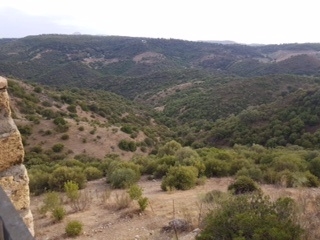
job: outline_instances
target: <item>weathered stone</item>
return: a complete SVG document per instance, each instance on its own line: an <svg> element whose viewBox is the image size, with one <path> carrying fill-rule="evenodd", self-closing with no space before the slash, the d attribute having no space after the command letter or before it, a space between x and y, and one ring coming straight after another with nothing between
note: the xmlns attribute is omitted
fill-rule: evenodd
<svg viewBox="0 0 320 240"><path fill-rule="evenodd" d="M22 212L20 212L20 216L21 216L24 222L32 235L34 236L35 232L34 231L34 222L32 213L30 209L28 209Z"/></svg>
<svg viewBox="0 0 320 240"><path fill-rule="evenodd" d="M0 172L0 184L11 200L16 209L19 210L28 209L30 205L29 190L29 180L25 166L21 164L10 167L6 170L2 172Z"/></svg>
<svg viewBox="0 0 320 240"><path fill-rule="evenodd" d="M0 172L5 170L11 166L22 163L24 158L24 151L23 147L20 133L17 131L13 132L9 136L0 138Z"/></svg>
<svg viewBox="0 0 320 240"><path fill-rule="evenodd" d="M8 196L16 209L19 213L29 230L34 236L33 217L30 208L29 180L26 168L22 164L24 157L24 151L21 136L11 116L9 97L7 93L7 79L0 77L0 185Z"/></svg>
<svg viewBox="0 0 320 240"><path fill-rule="evenodd" d="M7 79L4 78L0 76L0 89L4 89L7 88Z"/></svg>

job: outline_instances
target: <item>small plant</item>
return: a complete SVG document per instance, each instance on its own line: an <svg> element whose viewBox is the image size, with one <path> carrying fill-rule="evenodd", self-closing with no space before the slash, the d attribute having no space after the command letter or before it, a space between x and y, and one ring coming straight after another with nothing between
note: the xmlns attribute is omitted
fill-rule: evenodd
<svg viewBox="0 0 320 240"><path fill-rule="evenodd" d="M149 199L146 197L141 197L138 199L138 203L141 211L144 211L148 205L149 203Z"/></svg>
<svg viewBox="0 0 320 240"><path fill-rule="evenodd" d="M57 153L62 151L64 147L64 144L58 143L52 146L52 150Z"/></svg>
<svg viewBox="0 0 320 240"><path fill-rule="evenodd" d="M81 126L77 129L80 131L84 131L84 127L82 126Z"/></svg>
<svg viewBox="0 0 320 240"><path fill-rule="evenodd" d="M101 201L103 205L106 205L109 199L110 199L111 193L113 191L109 190L105 190L102 194L101 197Z"/></svg>
<svg viewBox="0 0 320 240"><path fill-rule="evenodd" d="M128 193L131 199L134 200L139 200L137 199L141 198L142 194L142 188L136 184L133 185L129 188Z"/></svg>
<svg viewBox="0 0 320 240"><path fill-rule="evenodd" d="M49 211L53 211L53 210L61 205L61 201L58 193L56 192L47 192L45 196L43 202L43 206L39 209L40 211L40 213L45 214Z"/></svg>
<svg viewBox="0 0 320 240"><path fill-rule="evenodd" d="M64 219L65 215L66 215L66 211L63 206L59 206L55 208L54 208L52 212L52 216L54 217L55 221L59 222Z"/></svg>
<svg viewBox="0 0 320 240"><path fill-rule="evenodd" d="M116 205L116 209L119 210L123 209L128 208L132 200L131 200L129 195L125 192L124 192L120 194L116 194L115 197Z"/></svg>
<svg viewBox="0 0 320 240"><path fill-rule="evenodd" d="M72 181L67 181L64 185L64 192L65 190L67 197L71 200L69 201L74 201L78 199L80 196L80 194L78 184Z"/></svg>
<svg viewBox="0 0 320 240"><path fill-rule="evenodd" d="M74 237L78 236L82 233L83 225L80 221L74 220L69 222L68 221L67 227L66 225L65 231L68 237Z"/></svg>

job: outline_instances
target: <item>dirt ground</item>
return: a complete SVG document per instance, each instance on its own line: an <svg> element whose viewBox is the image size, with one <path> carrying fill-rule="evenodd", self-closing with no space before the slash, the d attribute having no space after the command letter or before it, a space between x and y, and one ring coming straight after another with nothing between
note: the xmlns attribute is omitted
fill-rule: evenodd
<svg viewBox="0 0 320 240"><path fill-rule="evenodd" d="M81 236L75 238L79 240L131 240L144 240L148 239L159 240L173 239L173 233L168 234L159 232L166 225L174 218L183 218L194 224L194 228L197 228L199 220L199 214L204 215L205 209L200 210L201 206L200 201L201 197L206 193L213 190L226 191L229 184L233 181L232 178L212 178L207 180L205 185L199 186L191 190L183 191L163 192L160 187L161 181L148 180L144 178L138 183L143 189L143 195L148 198L150 203L145 212L140 213L138 204L133 202L128 209L116 210L115 205L115 196L125 192L124 190L112 190L110 198L106 201L104 194L110 190L104 179L88 182L87 186L85 190L90 195L92 202L89 209L81 212L73 212L66 202L65 206L68 213L65 219L59 223L54 223L52 217L41 215L38 210L42 204L43 196L31 197L31 206L34 217L36 240L70 239L65 236L65 227L68 221L73 220L78 220L82 222L84 226L84 230ZM288 189L271 185L262 185L261 189L273 199L283 196L287 196L292 197L300 201L303 196L313 197L320 196L320 189ZM195 233L191 229L189 233L179 233L179 239L188 240L194 239Z"/></svg>

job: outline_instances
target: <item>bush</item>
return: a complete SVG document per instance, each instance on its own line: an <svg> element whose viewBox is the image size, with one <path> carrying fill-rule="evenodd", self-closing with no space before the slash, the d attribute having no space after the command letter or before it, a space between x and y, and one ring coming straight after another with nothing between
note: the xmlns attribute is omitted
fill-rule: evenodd
<svg viewBox="0 0 320 240"><path fill-rule="evenodd" d="M252 195L242 195L230 198L226 201L221 202L221 207L218 209L209 213L204 220L203 225L203 231L198 235L197 240L205 240L210 239L214 240L225 239L239 239L237 240L253 239L294 240L301 239L302 229L296 222L294 203L292 199L288 198L279 199L274 203L272 202L261 194L254 194Z"/></svg>
<svg viewBox="0 0 320 240"><path fill-rule="evenodd" d="M61 200L58 193L56 192L49 192L47 193L46 193L43 201L43 205L40 209L40 211L42 214L46 214L49 211L53 211L53 210L61 205Z"/></svg>
<svg viewBox="0 0 320 240"><path fill-rule="evenodd" d="M52 212L52 216L54 217L55 221L59 221L58 222L64 219L64 218L66 214L66 210L63 208L65 207L59 206L55 208Z"/></svg>
<svg viewBox="0 0 320 240"><path fill-rule="evenodd" d="M78 236L82 233L83 225L80 221L74 220L75 221L70 221L67 225L65 229L65 231L68 237L73 237Z"/></svg>
<svg viewBox="0 0 320 240"><path fill-rule="evenodd" d="M108 179L109 180L112 187L115 188L127 188L138 181L140 177L141 176L137 174L137 172L132 169L128 168L119 168L112 172L112 173Z"/></svg>
<svg viewBox="0 0 320 240"><path fill-rule="evenodd" d="M68 198L72 201L74 201L79 198L80 194L78 184L75 184L77 183L70 181L68 181L64 183L64 190Z"/></svg>
<svg viewBox="0 0 320 240"><path fill-rule="evenodd" d="M121 140L118 145L121 150L134 152L135 150L136 152L137 147L135 142L134 141L122 140Z"/></svg>
<svg viewBox="0 0 320 240"><path fill-rule="evenodd" d="M142 197L138 199L138 203L141 211L144 211L148 205L149 201L150 200L146 197Z"/></svg>
<svg viewBox="0 0 320 240"><path fill-rule="evenodd" d="M128 208L132 200L131 200L129 195L127 193L123 193L119 194L117 192L115 196L116 206L117 210L119 210L123 209Z"/></svg>
<svg viewBox="0 0 320 240"><path fill-rule="evenodd" d="M256 183L250 178L246 176L241 176L237 178L234 183L233 183L228 186L228 190L232 191L235 195L240 194L250 193L259 190L259 189Z"/></svg>
<svg viewBox="0 0 320 240"><path fill-rule="evenodd" d="M171 167L168 172L166 176L162 181L161 185L161 189L165 191L172 189L186 190L190 189L196 185L198 171L195 167L191 166L178 166L176 167Z"/></svg>
<svg viewBox="0 0 320 240"><path fill-rule="evenodd" d="M139 200L137 199L141 198L142 194L142 188L136 184L133 185L129 188L128 193L131 199L134 200Z"/></svg>
<svg viewBox="0 0 320 240"><path fill-rule="evenodd" d="M205 162L205 175L208 177L220 177L227 176L230 168L230 166L226 161L215 159L210 159L206 161Z"/></svg>
<svg viewBox="0 0 320 240"><path fill-rule="evenodd" d="M85 168L84 173L85 174L88 181L99 179L103 177L103 172L98 169L98 168L90 166L90 167Z"/></svg>
<svg viewBox="0 0 320 240"><path fill-rule="evenodd" d="M49 189L49 183L48 185L50 175L46 172L39 170L32 169L28 171L29 178L29 182L30 192L36 194L34 195L39 195L43 193Z"/></svg>
<svg viewBox="0 0 320 240"><path fill-rule="evenodd" d="M62 140L68 140L69 139L69 135L67 134L63 134L61 137Z"/></svg>
<svg viewBox="0 0 320 240"><path fill-rule="evenodd" d="M80 189L85 188L86 178L81 168L75 168L77 167L72 168L64 166L55 169L52 173L49 179L49 185L50 189L55 190L62 191L64 187L64 185L67 181L71 181L76 182Z"/></svg>
<svg viewBox="0 0 320 240"><path fill-rule="evenodd" d="M57 153L62 151L64 147L64 144L58 143L52 146L52 150Z"/></svg>

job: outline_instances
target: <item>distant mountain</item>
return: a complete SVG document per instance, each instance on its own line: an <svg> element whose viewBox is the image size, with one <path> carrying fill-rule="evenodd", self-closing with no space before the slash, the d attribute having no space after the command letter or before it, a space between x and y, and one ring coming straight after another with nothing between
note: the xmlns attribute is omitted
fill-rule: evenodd
<svg viewBox="0 0 320 240"><path fill-rule="evenodd" d="M152 140L174 138L185 145L201 146L210 145L225 145L253 143L270 144L268 137L275 138L272 134L261 137L249 138L240 131L236 137L229 134L239 127L257 136L256 132L242 126L239 120L245 111L258 108L265 116L278 116L277 113L261 110L265 106L271 106L279 110L285 101L287 109L297 102L286 101L302 90L308 93L313 89L318 89L320 81L320 44L291 44L252 46L237 44L228 44L161 39L103 36L77 35L42 35L16 39L0 39L0 75L24 80L28 82L54 86L60 91L67 91L68 95L76 95L71 105L81 107L88 102L84 107L103 117L108 117L108 123L122 126L128 124L142 131ZM303 134L317 132L317 125L312 125L303 120ZM293 143L287 137L276 139L275 144ZM124 118L131 107L135 109L128 118ZM307 104L305 109L298 107L300 112L309 111ZM96 97L91 99L88 90ZM299 145L303 144L297 140L293 142ZM158 123L154 129L153 120ZM126 100L125 104L115 104ZM320 117L317 112L313 118ZM138 110L143 106L143 113ZM93 102L99 102L98 106Z"/></svg>

